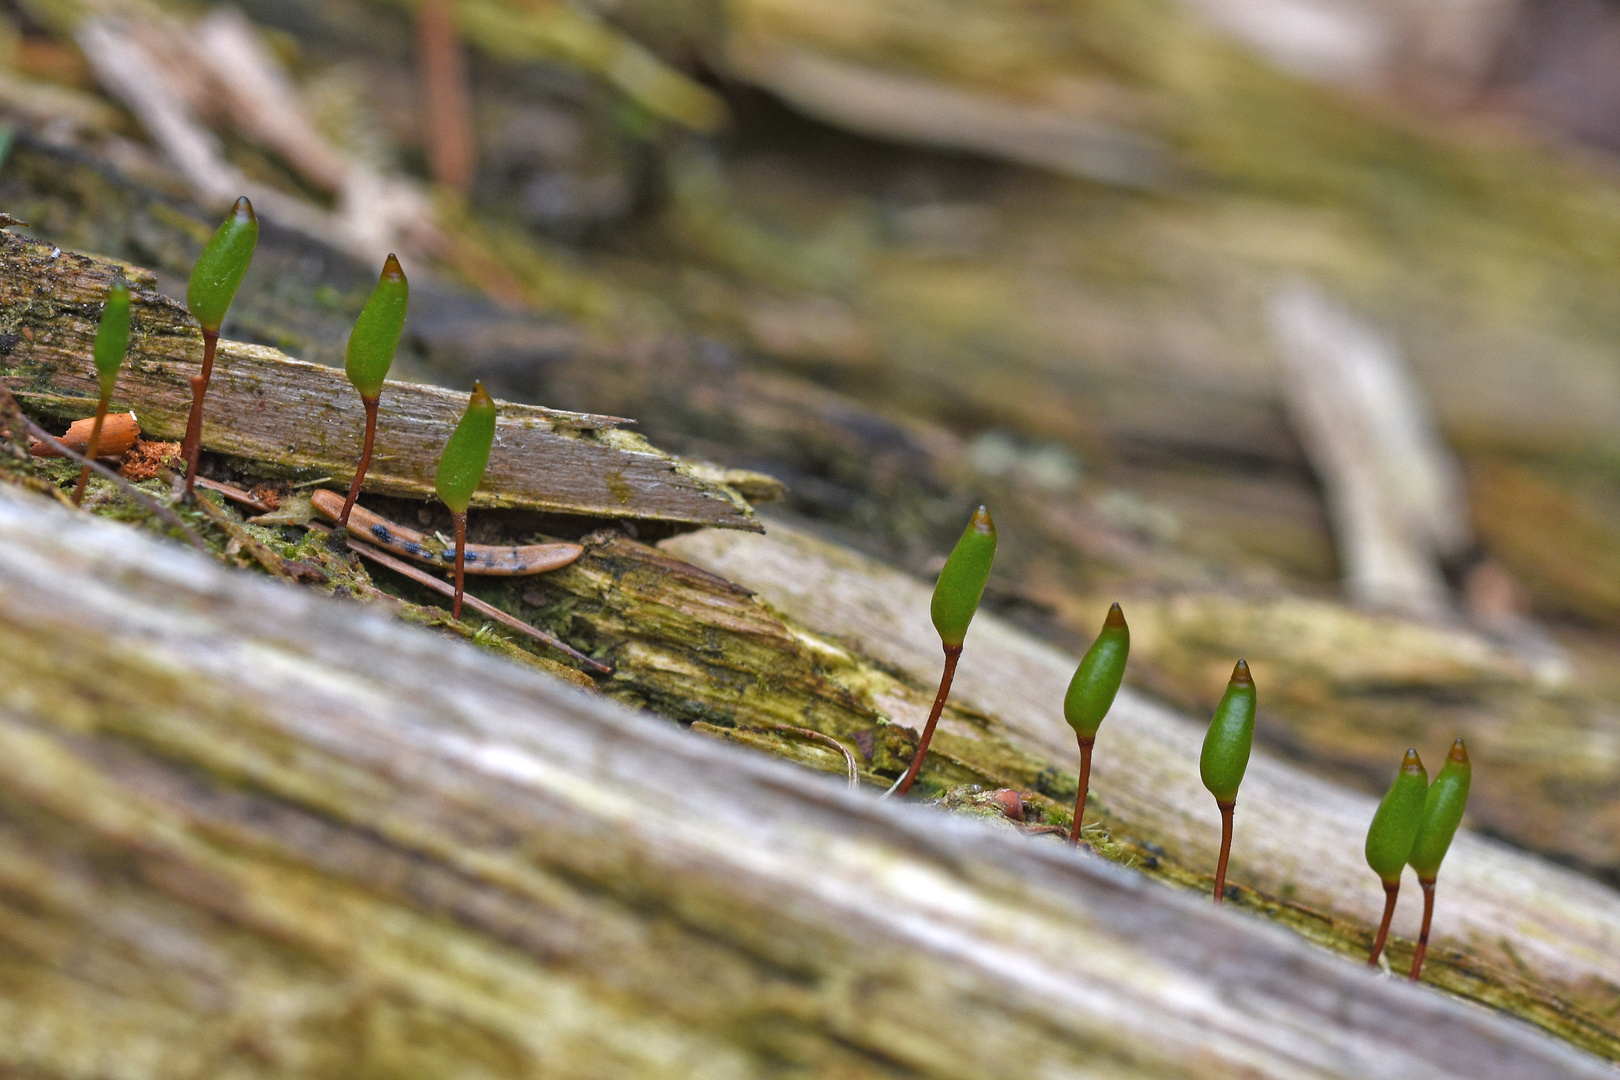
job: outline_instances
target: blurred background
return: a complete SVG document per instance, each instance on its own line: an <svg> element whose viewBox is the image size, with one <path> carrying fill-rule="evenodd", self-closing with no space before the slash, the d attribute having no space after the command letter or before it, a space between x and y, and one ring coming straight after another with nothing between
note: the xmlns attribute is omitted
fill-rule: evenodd
<svg viewBox="0 0 1620 1080"><path fill-rule="evenodd" d="M990 602L1060 645L1082 644L1117 598L1134 628L1133 680L1177 706L1207 710L1240 654L1257 673L1262 741L1321 773L1376 792L1409 744L1438 763L1453 736L1466 735L1476 763L1475 826L1609 880L1620 882L1620 2L1605 0L246 0L234 6L145 0L5 0L0 6L1 207L46 240L151 266L174 297L213 222L239 193L253 197L267 231L225 334L334 364L385 254L398 252L414 284L402 376L466 387L477 376L504 398L631 417L661 447L764 474L747 491L764 512L929 576L978 501L991 505L1003 542Z"/></svg>

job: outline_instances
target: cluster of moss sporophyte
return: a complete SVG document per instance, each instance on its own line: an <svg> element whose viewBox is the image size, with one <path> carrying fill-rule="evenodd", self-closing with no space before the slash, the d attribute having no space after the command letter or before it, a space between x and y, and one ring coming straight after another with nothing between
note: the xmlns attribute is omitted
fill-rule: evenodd
<svg viewBox="0 0 1620 1080"><path fill-rule="evenodd" d="M181 452L186 462L185 499L193 500L200 456L205 396L213 371L221 325L247 272L256 247L259 225L249 199L240 198L201 252L188 282L187 307L200 326L205 346L200 371L190 379L192 398ZM380 397L403 332L409 301L409 283L396 255L387 256L377 284L357 318L347 344L345 371L365 406L366 422L360 458L339 518L339 536L346 536L345 528L368 471L375 444ZM455 522L455 584L452 616L459 620L464 598L467 509L485 474L494 439L498 408L481 384L476 383L465 411L447 440L438 465L435 490ZM101 390L85 459L93 461L129 339L131 320L131 291L121 275L111 281L92 352ZM72 501L81 502L91 467L83 467ZM963 631L984 585L981 577L961 627ZM991 551L995 534L990 527Z"/></svg>
<svg viewBox="0 0 1620 1080"><path fill-rule="evenodd" d="M1375 967L1384 947L1398 897L1400 877L1409 864L1417 874L1425 902L1422 925L1410 975L1412 982L1420 977L1433 917L1435 880L1466 808L1471 778L1471 768L1463 738L1453 743L1446 761L1431 784L1416 749L1408 749L1394 781L1379 804L1369 828L1365 847L1366 861L1383 882L1387 900L1368 963Z"/></svg>
<svg viewBox="0 0 1620 1080"><path fill-rule="evenodd" d="M1365 843L1365 858L1384 886L1387 900L1368 963L1376 966L1387 940L1405 866L1415 869L1426 900L1410 978L1420 977L1432 923L1436 876L1466 809L1471 770L1463 740L1457 740L1432 784L1416 749L1409 750L1371 821ZM967 634L987 586L997 548L997 531L987 507L978 507L945 562L932 595L931 616L945 656L937 695L908 767L884 796L907 794L918 777L949 694ZM192 499L200 452L203 405L222 323L253 256L259 227L248 199L241 198L200 255L188 286L187 305L203 330L204 354L199 374L191 379L192 399L183 451L187 464L185 496ZM404 329L410 288L398 259L391 253L347 340L345 371L366 409L362 450L338 522L337 543L346 542L346 526L367 474L376 440L380 397ZM1072 847L1081 843L1095 740L1118 695L1129 659L1130 634L1121 605L1114 603L1069 683L1062 703L1063 717L1075 732L1080 758L1078 789L1068 839ZM1254 680L1246 661L1238 660L1206 733L1199 761L1201 780L1214 797L1222 818L1222 834L1214 884L1214 902L1224 900L1237 796L1252 752L1257 700ZM465 592L468 510L486 474L497 428L498 406L480 383L475 383L463 414L448 437L438 463L434 490L453 518L455 537L453 618L460 620ZM128 285L120 275L110 282L92 353L101 391L85 459L94 460L131 331L131 297ZM73 499L81 502L90 470L82 469Z"/></svg>

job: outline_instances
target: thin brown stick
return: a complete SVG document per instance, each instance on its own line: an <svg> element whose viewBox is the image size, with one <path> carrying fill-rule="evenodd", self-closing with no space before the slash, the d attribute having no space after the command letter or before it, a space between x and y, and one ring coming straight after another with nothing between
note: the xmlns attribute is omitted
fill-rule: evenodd
<svg viewBox="0 0 1620 1080"><path fill-rule="evenodd" d="M853 790L859 788L859 768L853 753L839 741L821 732L785 724L778 723L759 730L768 730L783 734L791 735L812 741L840 752L845 760L848 777L848 786Z"/></svg>
<svg viewBox="0 0 1620 1080"><path fill-rule="evenodd" d="M908 792L921 768L937 724L948 696L962 649L962 645L944 646L945 659L943 673L933 706L912 761L906 773L884 796L903 796Z"/></svg>
<svg viewBox="0 0 1620 1080"><path fill-rule="evenodd" d="M272 508L250 493L230 484L199 476L196 480L197 485L217 492L232 501L260 513L270 513Z"/></svg>
<svg viewBox="0 0 1620 1080"><path fill-rule="evenodd" d="M1385 945L1396 906L1400 884L1398 880L1394 882L1383 881L1386 897L1385 906L1377 934L1368 959L1368 967L1376 967Z"/></svg>
<svg viewBox="0 0 1620 1080"><path fill-rule="evenodd" d="M340 528L347 528L350 514L359 494L372 457L378 420L379 397L362 395L362 400L366 414L366 423L362 453L352 482L339 517L338 524Z"/></svg>
<svg viewBox="0 0 1620 1080"><path fill-rule="evenodd" d="M110 402L109 397L104 395L100 398L90 436L87 444L85 457L94 461L99 450L101 434ZM81 469L72 500L74 507L81 505L90 474L90 468L86 464Z"/></svg>
<svg viewBox="0 0 1620 1080"><path fill-rule="evenodd" d="M173 511L133 485L113 471L66 446L22 413L9 389L4 383L0 383L0 410L17 415L31 435L63 456L89 467L98 474L111 481L123 491L157 516L180 531L192 546L209 558L214 557L199 535Z"/></svg>
<svg viewBox="0 0 1620 1080"><path fill-rule="evenodd" d="M1227 871L1233 832L1233 822L1235 801L1216 801L1222 816L1222 837L1214 888L1214 900L1217 905L1223 904Z"/></svg>
<svg viewBox="0 0 1620 1080"><path fill-rule="evenodd" d="M1435 880L1419 878L1424 895L1424 910L1420 934L1414 954L1410 977L1410 981L1415 982L1419 980L1426 954L1433 915Z"/></svg>
<svg viewBox="0 0 1620 1080"><path fill-rule="evenodd" d="M1088 795L1092 754L1095 738L1076 734L1081 757L1081 764L1079 774L1079 783L1069 841L1071 847L1077 846L1081 838L1084 809Z"/></svg>
<svg viewBox="0 0 1620 1080"><path fill-rule="evenodd" d="M189 499L194 497L195 481L199 464L204 400L210 379L219 336L217 330L212 332L204 329L202 333L204 342L204 354L200 373L189 380L192 393L192 398L185 435L182 444L182 453L187 462L185 481L185 495Z"/></svg>
<svg viewBox="0 0 1620 1080"><path fill-rule="evenodd" d="M454 24L451 5L445 0L424 0L418 11L418 40L425 132L431 169L437 183L464 196L471 184L475 163L475 151L472 131L470 98L460 40Z"/></svg>
<svg viewBox="0 0 1620 1080"><path fill-rule="evenodd" d="M452 615L455 619L460 620L464 594L465 574L466 512L452 512L455 535L454 592Z"/></svg>
<svg viewBox="0 0 1620 1080"><path fill-rule="evenodd" d="M612 674L613 668L589 657L568 645L553 635L520 620L474 596L466 596L465 601L474 611L500 624L534 639L568 656L596 674ZM351 538L349 542L349 550L443 595L452 596L454 591L451 585L408 563L370 545Z"/></svg>

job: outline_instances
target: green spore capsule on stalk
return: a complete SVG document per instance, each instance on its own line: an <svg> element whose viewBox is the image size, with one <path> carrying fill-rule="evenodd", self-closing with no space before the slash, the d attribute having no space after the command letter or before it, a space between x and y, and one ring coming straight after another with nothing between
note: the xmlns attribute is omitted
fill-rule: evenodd
<svg viewBox="0 0 1620 1080"><path fill-rule="evenodd" d="M1215 903L1222 904L1232 837L1235 800L1251 754L1256 706L1255 686L1246 661L1239 659L1236 664L1227 688L1213 715L1202 749L1200 767L1202 781L1215 798L1222 817L1222 838L1214 889Z"/></svg>
<svg viewBox="0 0 1620 1080"><path fill-rule="evenodd" d="M455 528L455 591L453 603L453 618L460 619L464 593L464 565L466 534L466 515L473 494L481 482L486 470L493 442L497 415L495 403L480 383L475 382L466 411L452 433L440 458L436 478L436 492L443 503L450 509Z"/></svg>
<svg viewBox="0 0 1620 1080"><path fill-rule="evenodd" d="M187 307L200 324L204 341L204 355L200 373L191 378L192 400L182 451L187 461L186 496L193 497L199 458L204 399L210 379L221 325L248 267L255 249L259 226L250 201L244 196L237 200L230 213L207 244L194 267L187 288Z"/></svg>
<svg viewBox="0 0 1620 1080"><path fill-rule="evenodd" d="M395 255L389 254L377 285L359 315L347 345L345 372L361 397L366 413L366 424L361 456L338 522L340 528L346 527L372 457L377 424L380 394L391 366L405 322L409 292L408 281Z"/></svg>
<svg viewBox="0 0 1620 1080"><path fill-rule="evenodd" d="M1408 749L1395 779L1381 801L1370 824L1365 845L1365 856L1369 866L1379 875L1386 893L1385 908L1368 961L1369 966L1376 966L1384 946L1396 905L1402 872L1411 853L1423 814L1428 786L1427 772L1416 750Z"/></svg>
<svg viewBox="0 0 1620 1080"><path fill-rule="evenodd" d="M93 362L97 372L100 390L97 409L85 455L87 460L95 461L99 448L101 435L120 368L127 351L131 319L131 301L128 286L121 274L112 279L104 306L93 348ZM91 469L86 464L81 470L72 500L75 506L81 505Z"/></svg>
<svg viewBox="0 0 1620 1080"><path fill-rule="evenodd" d="M1081 757L1079 784L1069 842L1072 847L1078 844L1081 834L1084 809L1088 795L1092 753L1096 735L1116 696L1126 667L1130 645L1129 630L1120 605L1114 602L1110 608L1100 633L1079 664L1066 693L1063 706L1065 719L1076 733Z"/></svg>
<svg viewBox="0 0 1620 1080"><path fill-rule="evenodd" d="M933 706L909 769L885 795L905 795L913 784L923 763L934 731L947 699L966 633L979 604L990 574L997 543L995 526L985 506L979 506L942 568L932 597L931 616L942 643L945 655L944 671Z"/></svg>
<svg viewBox="0 0 1620 1080"><path fill-rule="evenodd" d="M1426 952L1433 914L1435 880L1466 809L1471 779L1471 767L1464 740L1458 737L1452 745L1445 763L1427 789L1422 814L1407 862L1417 873L1424 895L1425 905L1420 935L1409 979L1414 982L1419 979Z"/></svg>

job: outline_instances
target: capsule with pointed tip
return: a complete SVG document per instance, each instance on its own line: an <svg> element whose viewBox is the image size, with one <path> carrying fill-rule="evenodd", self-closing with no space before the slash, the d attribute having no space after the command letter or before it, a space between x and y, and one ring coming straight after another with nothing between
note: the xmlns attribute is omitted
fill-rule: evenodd
<svg viewBox="0 0 1620 1080"><path fill-rule="evenodd" d="M1251 754L1256 707L1256 691L1248 666L1244 660L1238 660L1227 688L1213 715L1202 749L1200 767L1202 781L1218 802L1230 803L1235 800Z"/></svg>
<svg viewBox="0 0 1620 1080"><path fill-rule="evenodd" d="M120 275L113 279L104 306L93 348L94 365L98 374L101 396L104 401L110 399L113 393L119 371L127 350L131 320L131 298L126 280Z"/></svg>
<svg viewBox="0 0 1620 1080"><path fill-rule="evenodd" d="M931 616L942 642L947 648L960 647L979 604L991 571L997 543L996 529L987 508L981 505L975 513L942 568L932 597Z"/></svg>
<svg viewBox="0 0 1620 1080"><path fill-rule="evenodd" d="M475 382L466 411L451 435L441 456L436 476L436 492L444 504L454 513L466 513L472 496L483 479L491 451L496 423L496 405L480 383Z"/></svg>
<svg viewBox="0 0 1620 1080"><path fill-rule="evenodd" d="M205 247L193 269L187 288L187 307L206 333L217 333L240 285L255 250L259 227L251 202L244 196L237 200L232 210Z"/></svg>
<svg viewBox="0 0 1620 1080"><path fill-rule="evenodd" d="M396 352L406 317L409 292L408 281L395 255L389 254L376 286L359 315L347 343L345 371L349 379L363 398L375 398L380 394Z"/></svg>
<svg viewBox="0 0 1620 1080"><path fill-rule="evenodd" d="M1403 870L1411 854L1423 815L1428 787L1427 772L1416 750L1409 748L1392 784L1382 799L1372 819L1365 842L1365 857L1370 868L1388 885L1398 885Z"/></svg>
<svg viewBox="0 0 1620 1080"><path fill-rule="evenodd" d="M1466 809L1471 778L1471 767L1464 741L1459 737L1451 747L1446 761L1427 788L1422 814L1407 861L1416 872L1420 880L1432 881L1436 876Z"/></svg>
<svg viewBox="0 0 1620 1080"><path fill-rule="evenodd" d="M1127 663L1130 643L1129 630L1120 605L1113 603L1097 638L1085 654L1071 680L1063 704L1065 719L1078 735L1084 738L1094 737L1117 695Z"/></svg>

